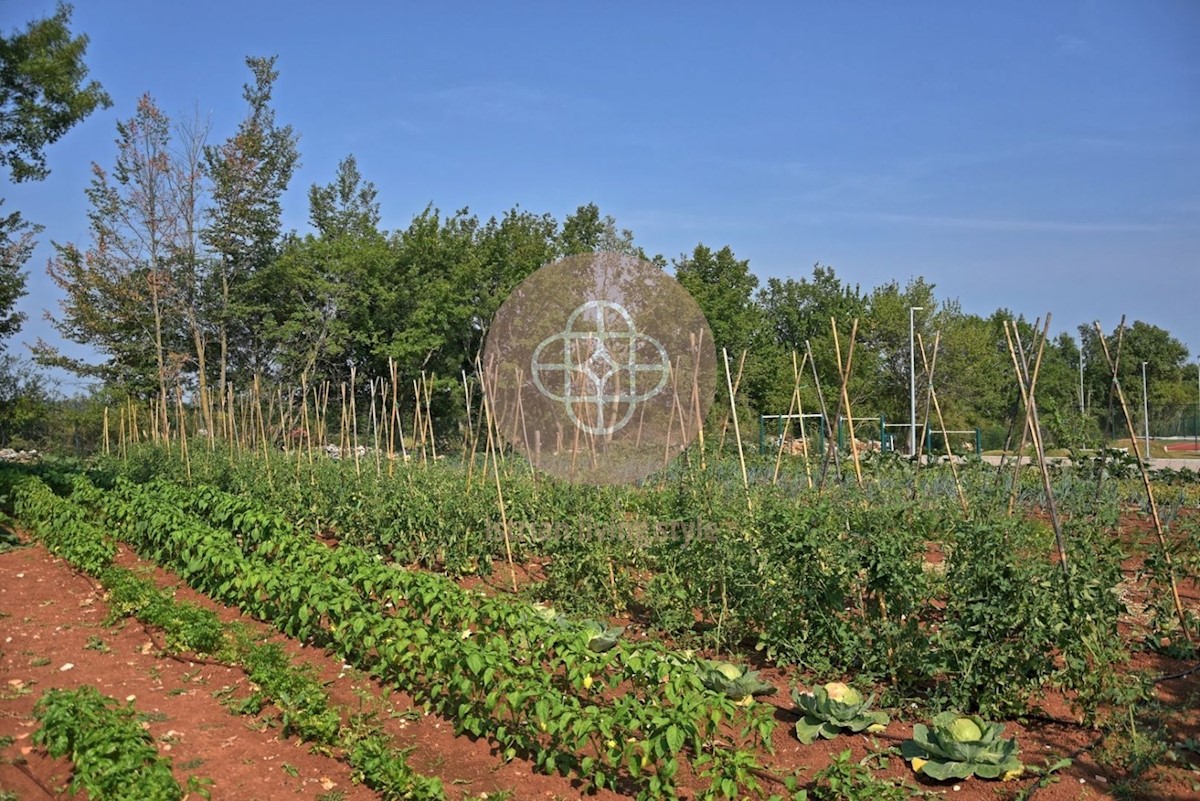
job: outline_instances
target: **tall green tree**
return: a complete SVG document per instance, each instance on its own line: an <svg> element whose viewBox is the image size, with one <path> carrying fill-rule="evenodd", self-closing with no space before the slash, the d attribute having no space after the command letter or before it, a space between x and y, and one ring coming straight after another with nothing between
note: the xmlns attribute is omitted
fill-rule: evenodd
<svg viewBox="0 0 1200 801"><path fill-rule="evenodd" d="M25 29L0 38L0 167L8 168L14 181L45 179L49 172L45 157L45 149L60 139L69 129L99 108L108 108L112 102L96 80L85 82L89 70L84 62L88 40L86 35L72 36L69 27L72 6L60 3L52 17L29 22Z"/></svg>
<svg viewBox="0 0 1200 801"><path fill-rule="evenodd" d="M898 421L908 418L910 413L911 368L915 352L915 375L921 380L924 374L919 345L910 349L910 309L913 318L914 334L920 333L926 349L928 359L932 359L936 330L948 324L954 312L940 308L934 293L934 286L919 277L911 279L903 288L895 280L875 288L868 297L866 318L860 322L860 340L856 348L855 357L859 375L866 376L869 388L870 415L883 414L889 419ZM935 369L935 381L947 368L942 361ZM924 389L925 380L917 382Z"/></svg>
<svg viewBox="0 0 1200 801"><path fill-rule="evenodd" d="M26 275L23 270L35 247L37 235L43 230L42 226L33 224L22 218L20 212L15 211L7 215L0 214L0 351L5 350L7 338L19 330L25 319L25 314L16 310L16 302L26 294ZM5 202L0 198L0 206Z"/></svg>
<svg viewBox="0 0 1200 801"><path fill-rule="evenodd" d="M247 57L253 80L244 85L243 95L249 110L234 134L221 144L204 148L204 164L211 183L211 201L201 239L219 259L214 280L218 307L215 314L219 352L218 389L224 399L230 364L257 372L269 368L269 347L261 336L261 316L244 296L250 278L269 263L277 252L281 233L281 198L298 164L298 137L290 125L278 126L271 102L273 88L279 74L275 67L276 57Z"/></svg>
<svg viewBox="0 0 1200 801"><path fill-rule="evenodd" d="M364 181L359 171L355 157L351 154L339 163L334 181L324 186L313 184L309 191L309 220L321 237L329 239L341 237L372 237L378 234L378 227L381 219L379 205L376 199L377 191L373 183Z"/></svg>
<svg viewBox="0 0 1200 801"><path fill-rule="evenodd" d="M1131 415L1140 427L1144 419L1142 406L1143 374L1142 365L1145 361L1145 385L1148 404L1151 408L1151 422L1165 410L1173 408L1186 409L1189 414L1196 390L1187 379L1189 372L1185 371L1189 355L1187 347L1164 328L1139 320L1126 328L1121 337L1118 378L1130 407ZM1094 326L1080 325L1079 332L1083 347L1086 386L1090 406L1103 429L1116 438L1127 436L1120 406L1108 403L1112 377ZM1117 357L1118 330L1114 330L1105 336L1109 353L1113 358Z"/></svg>
<svg viewBox="0 0 1200 801"><path fill-rule="evenodd" d="M53 16L28 23L25 29L0 37L0 167L7 169L13 182L44 179L49 173L45 155L45 149L60 139L69 129L98 109L111 106L110 98L96 81L86 81L88 69L84 61L88 40L85 35L72 36L69 26L72 7L60 3ZM0 350L4 339L19 330L25 315L14 311L15 304L25 293L26 275L22 270L43 227L23 219L19 211L0 216Z"/></svg>
<svg viewBox="0 0 1200 801"><path fill-rule="evenodd" d="M345 381L351 364L368 365L372 314L385 277L396 258L395 250L378 227L380 217L374 185L363 180L352 155L340 162L335 179L329 185L313 185L309 190L310 217L317 234L286 237L279 253L248 280L246 296L256 307L255 316L261 320L261 338L271 347L271 360L279 379L292 386L311 384L324 380Z"/></svg>
<svg viewBox="0 0 1200 801"><path fill-rule="evenodd" d="M716 251L698 243L690 254L683 255L673 261L676 279L696 300L708 321L718 353L725 347L735 359L744 350L750 349L761 327L762 322L761 309L753 302L759 279L750 271L748 260L739 260L728 245Z"/></svg>
<svg viewBox="0 0 1200 801"><path fill-rule="evenodd" d="M478 279L474 286L472 305L477 311L472 324L476 337L467 354L468 360L472 360L481 347L492 319L505 299L518 284L539 268L555 260L558 254L557 247L558 224L551 214L537 214L514 207L498 218L493 217L479 229L477 237L478 265Z"/></svg>
<svg viewBox="0 0 1200 801"><path fill-rule="evenodd" d="M770 392L762 412L783 413L791 406L793 380L791 353L797 353L797 364L810 347L825 398L830 407L828 411L832 416L840 383L830 319L837 319L842 343L846 344L854 319L865 320L868 308L868 296L860 287L841 280L832 267L816 264L810 278L768 279L767 285L757 296L764 318L764 327L775 344L775 354L770 357L774 366ZM801 402L807 412L818 412L820 398L810 376L812 368L806 368L801 378ZM864 386L870 388L866 381L855 379L850 386L852 400L859 404ZM861 367L853 375L861 375L862 354L856 351L855 360Z"/></svg>
<svg viewBox="0 0 1200 801"><path fill-rule="evenodd" d="M186 231L173 181L170 121L147 94L139 100L134 117L117 123L117 155L111 172L94 164L92 183L87 190L91 244L84 253L73 245L58 246L48 268L49 275L63 292L62 314L52 322L65 339L92 346L109 357L108 363L96 368L65 358L43 343L37 348L41 361L124 384L133 391L143 391L147 382L158 392L161 424L165 427L168 389L178 378L188 357L175 271L181 235Z"/></svg>

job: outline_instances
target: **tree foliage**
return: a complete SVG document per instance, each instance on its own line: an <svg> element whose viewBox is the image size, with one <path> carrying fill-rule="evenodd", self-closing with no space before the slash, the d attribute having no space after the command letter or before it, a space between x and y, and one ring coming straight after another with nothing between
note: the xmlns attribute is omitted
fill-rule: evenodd
<svg viewBox="0 0 1200 801"><path fill-rule="evenodd" d="M118 154L112 171L97 168L89 191L91 242L59 245L49 271L67 298L57 325L66 338L92 346L106 356L102 364L84 364L43 348L41 357L144 397L156 395L164 408L175 385L222 402L231 383L240 389L258 378L292 391L345 382L353 376L396 379L407 402L422 377L432 389L435 418L451 427L462 408L460 378L471 377L493 316L510 292L536 269L565 255L602 251L636 255L667 269L667 259L648 255L630 232L593 202L580 205L562 219L516 207L483 221L467 207L448 213L430 204L398 230L384 230L376 186L363 175L353 154L339 162L327 182L308 188L309 232L282 231L282 199L299 161L297 132L276 122L272 98L278 75L275 58L247 58L252 79L243 87L246 115L227 139L208 145L206 126L194 121L174 125L145 97L132 118L118 125ZM1051 440L1073 444L1118 421L1106 404L1110 378L1095 331L1081 327L1081 342L1056 332L1041 346L1036 325L1004 308L986 317L970 313L920 276L866 288L817 263L808 276L757 278L748 260L701 242L672 262L674 273L708 318L717 350L728 350L732 370L742 370L738 407L751 431L756 414L785 414L797 398L806 411L836 410L842 377L835 352L849 359L851 330L858 324L847 394L855 416L907 423L912 380L922 408L929 389L925 361L936 362L933 382L948 429L985 428L994 447L1021 410L1005 326L1016 332L1015 346L1040 363L1037 399ZM1166 404L1193 397L1195 382L1185 386L1187 349L1161 328L1139 321L1123 333L1120 378L1128 396L1141 386L1140 363L1146 361L1152 402ZM14 215L0 219L0 309L11 308L10 276L27 257L34 229ZM0 313L0 337L20 322ZM1081 358L1085 368L1082 415L1078 372ZM1115 354L1116 333L1104 337Z"/></svg>
<svg viewBox="0 0 1200 801"><path fill-rule="evenodd" d="M69 27L71 6L59 3L54 16L30 22L25 29L0 38L0 167L8 168L12 181L41 180L49 174L44 149L58 141L69 129L99 108L108 108L112 101L96 81L84 82L89 71L83 60L89 39L83 35L72 37ZM26 294L24 264L28 261L42 227L23 219L18 210L0 216L0 345L22 325L25 315L14 310L16 302Z"/></svg>
<svg viewBox="0 0 1200 801"><path fill-rule="evenodd" d="M41 180L49 173L44 150L57 141L70 129L98 108L108 108L112 102L97 81L86 81L88 69L83 61L89 39L84 35L72 37L69 26L72 7L61 3L52 17L30 22L24 30L0 39L0 165L9 169L14 181Z"/></svg>

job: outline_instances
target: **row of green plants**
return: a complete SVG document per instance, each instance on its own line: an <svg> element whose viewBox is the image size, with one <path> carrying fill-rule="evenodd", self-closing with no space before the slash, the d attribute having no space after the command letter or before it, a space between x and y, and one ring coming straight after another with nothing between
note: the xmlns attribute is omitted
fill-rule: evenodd
<svg viewBox="0 0 1200 801"><path fill-rule="evenodd" d="M260 714L268 704L275 706L284 736L293 734L317 746L341 748L357 779L377 791L385 801L436 801L446 797L439 779L418 774L407 763L405 751L393 747L381 728L369 726L334 707L311 667L293 664L280 644L258 641L244 625L222 622L214 611L180 600L147 578L112 563L116 543L94 522L94 516L78 501L56 495L36 477L18 481L12 492L13 510L38 540L74 567L96 578L106 590L111 622L130 616L163 632L167 651L210 656L245 670L255 691L228 706L239 714ZM156 794L138 784L129 784L132 795L93 794L101 786L77 767L76 780L97 798L162 799L180 797ZM79 500L97 501L102 493L81 475L66 478ZM134 760L139 752L120 744L110 752L119 761ZM125 769L105 768L104 776ZM56 757L61 746L48 749Z"/></svg>
<svg viewBox="0 0 1200 801"><path fill-rule="evenodd" d="M730 698L704 690L697 666L653 644L624 645L597 652L595 629L548 620L528 603L467 592L441 576L395 569L357 548L331 548L296 530L279 514L212 488L187 488L158 480L139 486L120 479L111 491L102 491L79 477L72 496L99 515L143 555L171 569L198 590L274 624L289 635L328 647L346 660L411 693L421 704L453 721L457 731L491 738L505 756L527 755L544 771L578 775L588 786L609 787L624 778L648 798L670 797L682 758L718 786L727 773L735 773L738 796L756 788L753 751L713 743L718 734L727 736L737 710ZM753 748L768 744L774 721L765 710L750 708L736 715L734 736Z"/></svg>
<svg viewBox="0 0 1200 801"><path fill-rule="evenodd" d="M984 772L975 772L975 775L986 775L995 766L1016 755L1010 750L1005 756L1008 741L997 742L998 731L992 736L990 727L996 724L987 724L981 719L948 712L924 730L922 737L917 738L917 729L906 754L916 769L932 778L943 770L938 761L962 762L952 754L944 753L940 757L928 746L937 744L931 733L940 725L945 728L961 718L972 720L979 733L979 738L964 737L964 731L971 735L970 726L961 723L958 727L958 741L968 744L965 751L983 756ZM1081 638L1082 644L1077 648L1064 651L1067 658L1060 660L1059 677L1070 677L1069 671L1076 670L1075 676L1086 675L1091 683L1079 682L1086 696L1094 703L1106 699L1113 701L1134 701L1134 695L1144 694L1145 688L1132 683L1117 681L1108 669L1120 655L1119 648L1113 647L1114 642L1088 641ZM265 509L263 505L206 490L179 490L184 493L178 498L181 505L189 505L200 516L209 516L214 520L224 520L225 524L241 532L237 536L264 539L273 538L276 533L271 525L283 522L277 513ZM752 673L723 662L689 661L691 666L698 667L701 683L715 691L748 698L755 693L756 680ZM593 622L574 624L569 620L546 609L534 607L534 615L562 631L577 631L582 642L605 642L608 648L613 646L614 631ZM722 760L722 771L708 770L716 792L722 792L721 788L728 790L727 796L737 794L729 788L737 786L736 779L721 777L720 772L743 777L754 776L754 762L743 753ZM89 497L89 502L95 506L103 502L105 493L91 485L73 478L51 477L63 491L74 490L79 498ZM1043 525L1034 525L1029 530L1038 544L1039 553L1047 548L1051 538L1048 528ZM797 696L797 709L810 726L814 724L802 698ZM1071 585L1086 595L1096 592L1096 587L1089 588L1084 582ZM583 681L584 688L589 690L598 683L596 678L589 675ZM1011 545L1011 541L1001 540L993 545L1003 551ZM1022 659L1029 657L1019 648L1013 648L1012 656ZM865 728L878 724L868 716L861 716ZM1047 577L1049 581L1061 581L1061 574L1053 570ZM822 738L837 733L839 729L826 726ZM1077 565L1070 580L1077 583L1080 571ZM796 732L801 741L807 738L799 724ZM941 736L943 750L948 751L948 739ZM1107 555L1097 552L1094 557L1099 561L1104 561ZM1023 675L1020 667L1025 662L1017 662L1016 676ZM995 586L995 582L989 580L981 582L986 586ZM986 537L987 527L980 527L980 535ZM1111 592L1100 594L1105 598L1112 598ZM1011 767L999 773L1003 775L1011 773ZM978 675L985 678L987 671L981 670ZM702 754L699 760L704 760L710 755ZM813 736L811 730L806 734L809 740ZM820 696L820 687L813 694ZM342 547L338 551L354 549ZM947 768L960 771L964 768ZM816 725L822 725L818 718ZM925 750L914 751L919 747ZM1011 682L1004 686L1013 686Z"/></svg>
<svg viewBox="0 0 1200 801"><path fill-rule="evenodd" d="M770 659L821 675L852 675L885 685L890 703L916 699L935 707L992 715L1021 713L1047 687L1071 690L1086 715L1092 715L1121 681L1115 668L1126 656L1116 632L1123 605L1114 591L1122 579L1120 543L1110 535L1119 513L1119 486L1076 471L1060 471L1054 482L1070 566L1068 577L1058 564L1051 526L1024 513L1043 491L1036 470L1025 469L1017 489L1019 515L1008 515L1009 475L977 462L959 472L971 513L964 516L947 467L925 467L915 476L911 465L880 458L862 489L833 479L821 493L767 484L744 490L700 470L682 471L665 484L636 487L579 487L532 476L513 464L503 478L504 507L516 560L541 564L545 579L523 593L575 615L626 613L682 644L740 652L755 649ZM209 481L281 513L305 531L326 534L391 562L449 572L487 571L504 551L496 485L459 465L396 466L393 477L335 462L298 460L281 454L269 461L202 449L185 466L179 456L155 448L105 463L104 471L144 481L156 476ZM1153 615L1151 640L1180 636L1169 615ZM1164 566L1148 559L1144 582L1164 584Z"/></svg>
<svg viewBox="0 0 1200 801"><path fill-rule="evenodd" d="M182 787L173 775L171 759L159 755L153 737L142 725L144 719L130 703L124 704L86 685L74 690L51 689L45 692L35 705L33 716L39 727L33 734L34 744L45 748L52 758L69 758L72 765L72 776L69 788L72 794L86 793L89 798L116 801L181 801L187 795L195 794L209 797L206 786L210 781L191 775Z"/></svg>

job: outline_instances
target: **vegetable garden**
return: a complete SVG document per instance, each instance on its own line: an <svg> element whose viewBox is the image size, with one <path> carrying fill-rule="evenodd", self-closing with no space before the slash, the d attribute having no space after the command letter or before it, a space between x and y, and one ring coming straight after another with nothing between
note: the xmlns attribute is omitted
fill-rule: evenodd
<svg viewBox="0 0 1200 801"><path fill-rule="evenodd" d="M218 603L234 608L407 694L421 711L448 721L457 734L485 740L500 761L523 760L534 770L568 779L563 798L595 790L642 798L901 798L959 788L991 797L1055 796L1055 782L1081 765L1130 798L1162 785L1186 793L1197 783L1196 649L1200 522L1195 513L1198 486L1174 474L1156 486L1166 548L1149 535L1143 486L1083 463L1051 475L1067 567L1046 516L1042 478L1029 469L1016 480L979 461L921 469L887 454L864 458L862 486L849 477L810 492L801 474L740 484L719 460L703 469L686 458L666 476L641 486L591 487L552 482L501 456L494 466L498 481L482 480L480 466L447 460L395 464L377 470L294 452L244 452L196 443L189 452L162 443L133 445L87 466L7 467L5 481L11 513L33 538L100 583L123 612L162 632L168 648L241 666L260 690L242 706L277 709L282 732L339 755L383 798L461 797L437 777L416 772L384 734L347 729L318 684L272 650L199 609L190 609L113 562L119 550L130 549ZM747 474L769 476L774 463L766 459ZM1172 585L1184 601L1182 621L1173 602ZM1051 729L1062 736L1036 751Z"/></svg>

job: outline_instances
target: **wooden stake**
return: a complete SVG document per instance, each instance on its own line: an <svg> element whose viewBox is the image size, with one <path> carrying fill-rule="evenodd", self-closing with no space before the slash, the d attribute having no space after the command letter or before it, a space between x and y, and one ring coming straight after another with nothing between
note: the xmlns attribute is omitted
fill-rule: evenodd
<svg viewBox="0 0 1200 801"><path fill-rule="evenodd" d="M825 452L822 456L822 471L818 486L818 491L822 490L829 463L831 450L838 479L841 480L842 476L839 457L836 446L836 436L831 425L827 407L809 340L805 339L807 357L813 373L814 381L822 416L822 424L827 435Z"/></svg>
<svg viewBox="0 0 1200 801"><path fill-rule="evenodd" d="M963 511L964 517L969 515L968 503L960 480L950 444L944 419L933 381L933 377L940 344L940 330L935 335L932 359L928 359L921 334L917 332L917 340L923 368L926 374L930 399L936 412L939 425L942 431L946 453L949 462L959 501Z"/></svg>
<svg viewBox="0 0 1200 801"><path fill-rule="evenodd" d="M354 460L356 477L361 477L361 467L359 453L359 449L356 400L357 391L356 372L356 366L351 365L350 376L350 390L349 394L350 404L350 420L352 425L351 444L354 454Z"/></svg>
<svg viewBox="0 0 1200 801"><path fill-rule="evenodd" d="M1018 358L1018 351L1013 344L1013 337L1009 335L1008 320L1005 328L1010 354L1022 393L1027 412L1027 422L1038 459L1045 494L1055 536L1056 545L1068 589L1070 585L1070 574L1066 547L1054 497L1040 432L1040 422L1038 418L1035 396L1037 369L1030 373L1024 353ZM1045 329L1039 342L1038 363L1040 361L1050 323L1050 315L1046 316Z"/></svg>
<svg viewBox="0 0 1200 801"><path fill-rule="evenodd" d="M732 382L731 397L736 394L740 387L747 351L743 350L739 361L739 365L736 377ZM723 422L717 450L718 460L723 452L724 443L730 419L730 410L727 409Z"/></svg>
<svg viewBox="0 0 1200 801"><path fill-rule="evenodd" d="M512 553L510 535L500 477L498 461L494 455L495 441L493 437L494 424L487 392L483 392L482 397L487 431L488 449L493 451L492 464L497 495L497 499L501 520L507 562L510 569L511 586L514 593L518 590ZM497 438L500 433L496 431Z"/></svg>
<svg viewBox="0 0 1200 801"><path fill-rule="evenodd" d="M1121 407L1150 507L1157 540L1160 547L1160 555L1167 570L1168 580L1175 608L1184 637L1190 645L1194 642L1188 623L1186 614L1181 602L1169 549L1149 474L1148 468L1139 448L1138 439L1124 394L1119 382L1117 362L1109 356L1107 344L1097 321L1094 325L1100 337L1105 356L1113 373L1113 384Z"/></svg>
<svg viewBox="0 0 1200 801"><path fill-rule="evenodd" d="M831 317L831 324L833 332L835 351L839 369L842 373L841 384L841 404L845 408L851 452L857 483L860 489L864 486L853 423L853 419L848 392L848 384L850 377L858 323L858 318L853 319L849 345L844 372L842 366L840 344L835 319Z"/></svg>
<svg viewBox="0 0 1200 801"><path fill-rule="evenodd" d="M748 511L752 511L752 502L748 482L748 474L740 434L740 425L737 417L735 391L731 376L727 350L722 348L724 362L727 381L727 388L729 392L730 410L732 415L735 435L744 488L746 493L746 499ZM746 351L743 351L743 365Z"/></svg>

